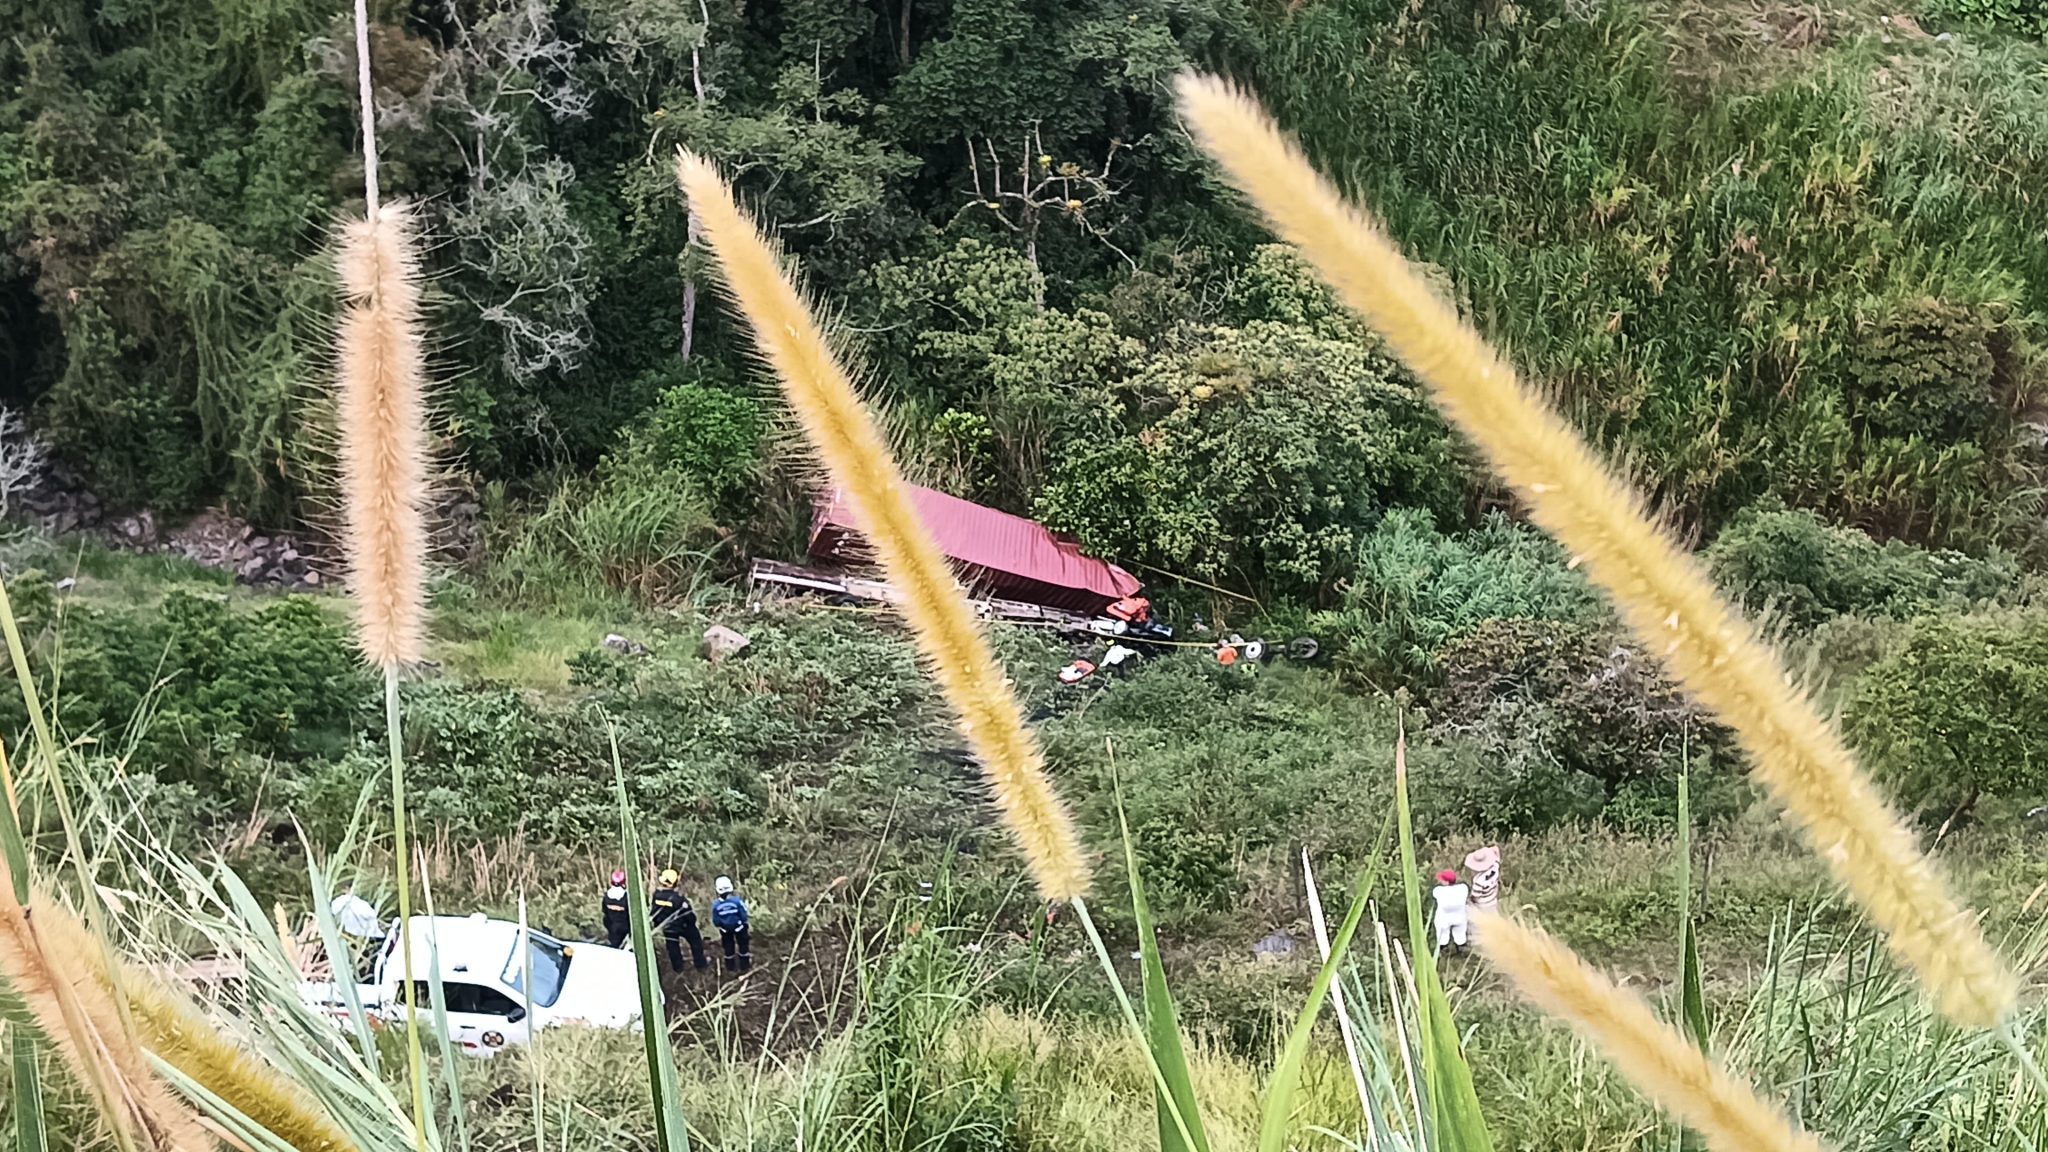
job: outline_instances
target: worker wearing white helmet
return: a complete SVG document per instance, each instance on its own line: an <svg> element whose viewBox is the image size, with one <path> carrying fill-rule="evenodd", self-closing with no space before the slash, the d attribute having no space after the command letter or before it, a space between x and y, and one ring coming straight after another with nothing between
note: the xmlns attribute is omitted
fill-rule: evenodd
<svg viewBox="0 0 2048 1152"><path fill-rule="evenodd" d="M713 884L716 897L711 907L713 923L718 928L727 971L747 971L751 965L749 930L750 919L746 904L736 895L733 881L728 876L718 876Z"/></svg>

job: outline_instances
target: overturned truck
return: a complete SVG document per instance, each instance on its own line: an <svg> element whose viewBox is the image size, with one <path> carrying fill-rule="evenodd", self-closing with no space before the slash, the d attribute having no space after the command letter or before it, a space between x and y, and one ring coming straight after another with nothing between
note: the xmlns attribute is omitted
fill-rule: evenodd
<svg viewBox="0 0 2048 1152"><path fill-rule="evenodd" d="M1077 542L1033 521L923 487L909 485L909 495L922 521L985 617L1092 630L1097 623L1115 618L1110 609L1137 596L1142 583L1118 565L1082 554ZM862 576L873 560L841 490L823 492L816 501L808 548L809 566L757 559L751 568L753 585L814 592L849 602L896 600L895 590L882 581Z"/></svg>

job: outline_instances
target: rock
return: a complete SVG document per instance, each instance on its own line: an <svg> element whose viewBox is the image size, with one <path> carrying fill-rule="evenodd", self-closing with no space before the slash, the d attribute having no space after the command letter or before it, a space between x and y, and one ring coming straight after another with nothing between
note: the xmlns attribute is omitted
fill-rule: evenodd
<svg viewBox="0 0 2048 1152"><path fill-rule="evenodd" d="M1254 944L1253 951L1256 959L1270 963L1279 962L1291 957L1295 951L1296 941L1287 933L1275 932L1262 938Z"/></svg>
<svg viewBox="0 0 2048 1152"><path fill-rule="evenodd" d="M238 578L246 582L256 582L266 569L267 563L262 557L251 557L240 564L236 570Z"/></svg>
<svg viewBox="0 0 2048 1152"><path fill-rule="evenodd" d="M76 578L66 577L57 581L54 586L55 590L59 592L65 592L70 590L76 586Z"/></svg>
<svg viewBox="0 0 2048 1152"><path fill-rule="evenodd" d="M280 554L280 560L285 563L291 563L299 560L301 555L297 548L289 545L285 546Z"/></svg>
<svg viewBox="0 0 2048 1152"><path fill-rule="evenodd" d="M725 626L713 624L703 633L703 648L705 657L714 664L722 663L725 659L742 651L750 645L751 641L747 636Z"/></svg>
<svg viewBox="0 0 2048 1152"><path fill-rule="evenodd" d="M133 515L121 518L116 524L115 530L123 540L132 545L141 546L155 543L157 535L157 528L153 514L146 509Z"/></svg>
<svg viewBox="0 0 2048 1152"><path fill-rule="evenodd" d="M320 572L309 569L301 578L303 583L309 587L319 587L323 579Z"/></svg>
<svg viewBox="0 0 2048 1152"><path fill-rule="evenodd" d="M648 655L649 650L644 646L619 634L613 633L605 636L602 642L603 647L631 656L643 656Z"/></svg>

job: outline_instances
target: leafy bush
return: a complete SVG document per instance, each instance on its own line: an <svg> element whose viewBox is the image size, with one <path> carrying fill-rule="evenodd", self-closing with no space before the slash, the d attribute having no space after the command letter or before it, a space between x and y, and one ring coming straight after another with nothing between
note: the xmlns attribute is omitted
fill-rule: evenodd
<svg viewBox="0 0 2048 1152"><path fill-rule="evenodd" d="M651 467L685 476L720 508L730 508L760 482L765 418L760 401L690 380L663 388L653 409L629 433L629 452Z"/></svg>
<svg viewBox="0 0 2048 1152"><path fill-rule="evenodd" d="M1352 568L1363 535L1394 505L1416 506L1450 518L1461 509L1466 481L1450 438L1436 412L1389 362L1359 343L1329 339L1310 330L1260 321L1240 329L1208 328L1143 363L1129 378L1112 383L1117 418L1095 438L1072 444L1055 460L1035 508L1052 527L1072 532L1095 553L1141 559L1184 573L1287 592L1316 594Z"/></svg>
<svg viewBox="0 0 2048 1152"><path fill-rule="evenodd" d="M1566 557L1550 538L1495 512L1473 530L1448 535L1437 530L1427 515L1409 508L1392 511L1361 543L1355 568L1344 588L1341 606L1317 616L1317 629L1343 641L1343 665L1369 677L1390 676L1398 680L1429 680L1435 678L1439 653L1456 638L1485 620L1510 619L1586 622L1604 617L1606 611L1588 581L1567 566Z"/></svg>
<svg viewBox="0 0 2048 1152"><path fill-rule="evenodd" d="M1846 717L1848 731L1870 757L1872 765L1902 803L1940 815L1970 807L1980 796L2040 797L2048 787L2035 758L2048 748L2048 613L2032 610L1969 616L1939 615L1915 619L1902 645L1870 667L1855 686Z"/></svg>
<svg viewBox="0 0 2048 1152"><path fill-rule="evenodd" d="M1554 814L1575 814L1590 795L1575 777L1585 777L1605 803L1629 782L1670 776L1688 744L1700 762L1726 747L1726 734L1707 720L1645 652L1610 627L1569 622L1524 619L1484 621L1446 648L1441 655L1442 685L1432 696L1432 720L1439 730L1472 738L1516 778L1533 781L1529 788L1560 788L1574 799L1554 803ZM1532 798L1510 809L1531 819L1543 818L1542 806Z"/></svg>
<svg viewBox="0 0 2048 1152"><path fill-rule="evenodd" d="M1932 0L1922 11L1933 20L1944 24L1988 25L2037 39L2048 36L2048 5L2038 0Z"/></svg>
<svg viewBox="0 0 2048 1152"><path fill-rule="evenodd" d="M10 586L46 699L54 698L58 723L72 738L91 737L111 751L130 752L137 771L199 788L217 813L253 802L273 762L298 763L341 752L353 739L357 713L376 696L331 602L304 596L280 597L245 611L218 594L173 587L152 612L66 603L60 613L47 578L34 571L14 578ZM0 696L0 726L10 733L24 731L28 716L16 695Z"/></svg>
<svg viewBox="0 0 2048 1152"><path fill-rule="evenodd" d="M1719 583L1753 611L1768 612L1798 628L1810 629L1832 617L1846 614L1906 616L1943 602L1967 603L1996 597L2015 585L2019 568L2009 556L1995 551L1981 560L1953 551L1926 551L1895 540L1880 545L1860 530L1828 524L1812 512L1773 507L1747 514L1729 525L1704 553Z"/></svg>

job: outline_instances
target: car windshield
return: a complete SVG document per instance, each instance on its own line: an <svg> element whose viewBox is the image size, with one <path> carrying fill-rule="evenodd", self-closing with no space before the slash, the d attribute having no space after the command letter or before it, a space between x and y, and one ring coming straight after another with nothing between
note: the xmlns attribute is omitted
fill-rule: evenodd
<svg viewBox="0 0 2048 1152"><path fill-rule="evenodd" d="M516 993L526 996L525 969L533 972L533 984L530 996L533 1004L540 1007L552 1006L559 997L570 961L569 953L561 943L543 935L530 932L528 936L528 963L524 967L519 963L516 945L507 962L502 979Z"/></svg>

